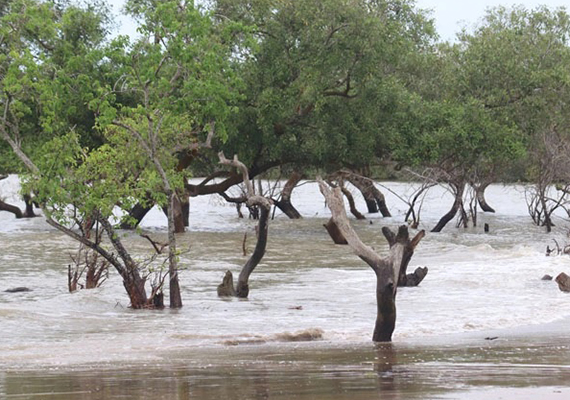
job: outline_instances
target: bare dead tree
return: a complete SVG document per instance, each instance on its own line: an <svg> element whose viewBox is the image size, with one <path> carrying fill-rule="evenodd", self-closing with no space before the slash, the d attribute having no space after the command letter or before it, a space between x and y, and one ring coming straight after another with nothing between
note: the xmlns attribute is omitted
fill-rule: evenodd
<svg viewBox="0 0 570 400"><path fill-rule="evenodd" d="M228 160L221 151L218 155L221 164L233 167L239 170L243 176L243 181L246 188L247 197L245 202L248 207L257 207L260 212L257 229L257 242L254 251L242 269L239 275L237 284L235 288L233 282L233 275L231 271L227 271L222 282L218 287L217 291L219 296L233 296L241 298L247 298L249 293L249 277L264 256L267 243L269 219L272 204L271 200L263 196L255 194L254 186L249 177L247 167L239 161L236 154L232 160Z"/></svg>
<svg viewBox="0 0 570 400"><path fill-rule="evenodd" d="M420 231L414 238L410 239L407 226L401 226L396 234L386 227L381 230L388 241L390 248L389 254L383 258L371 248L362 242L352 227L347 217L340 188L330 188L322 179L318 179L319 187L332 214L332 218L345 237L349 245L356 254L372 268L376 275L377 281L376 295L377 299L377 315L373 338L374 342L387 342L391 341L396 321L396 305L395 301L398 283L402 269L406 269L417 245L425 235L425 231Z"/></svg>
<svg viewBox="0 0 570 400"><path fill-rule="evenodd" d="M551 232L554 225L552 217L556 210L562 208L570 215L568 204L568 195L570 191L570 140L566 135L559 133L557 125L553 125L542 132L541 141L533 150L533 156L535 160L534 177L534 184L526 188L525 193L529 214L536 225L545 227L547 232ZM552 190L555 186L558 190Z"/></svg>

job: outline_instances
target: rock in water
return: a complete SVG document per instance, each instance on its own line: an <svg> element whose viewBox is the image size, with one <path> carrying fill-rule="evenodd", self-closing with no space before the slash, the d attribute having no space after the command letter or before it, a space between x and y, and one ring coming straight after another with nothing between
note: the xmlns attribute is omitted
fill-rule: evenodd
<svg viewBox="0 0 570 400"><path fill-rule="evenodd" d="M547 274L545 275L541 278L541 280L546 281L552 281L553 279L554 278L550 275Z"/></svg>
<svg viewBox="0 0 570 400"><path fill-rule="evenodd" d="M558 284L560 290L564 292L569 292L570 294L570 276L569 276L564 273L560 273L556 278L555 280Z"/></svg>

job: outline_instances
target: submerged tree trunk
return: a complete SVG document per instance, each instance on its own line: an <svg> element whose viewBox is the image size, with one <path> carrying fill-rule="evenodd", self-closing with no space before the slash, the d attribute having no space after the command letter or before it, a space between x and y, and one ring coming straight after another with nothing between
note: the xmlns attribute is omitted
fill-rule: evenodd
<svg viewBox="0 0 570 400"><path fill-rule="evenodd" d="M33 204L30 195L25 195L23 196L25 204L25 210L23 211L17 206L7 203L0 199L0 211L5 211L14 214L16 219L28 218L32 218L38 216L34 213Z"/></svg>
<svg viewBox="0 0 570 400"><path fill-rule="evenodd" d="M414 238L410 240L407 226L400 226L396 235L388 227L381 229L390 246L389 256L382 258L370 247L364 244L353 229L347 217L340 188L330 189L322 180L318 179L320 190L325 197L332 214L332 218L354 252L374 270L377 280L376 296L377 300L377 317L372 341L379 342L391 341L396 321L396 306L395 299L400 272L402 269L406 269L416 247L426 233L421 230Z"/></svg>
<svg viewBox="0 0 570 400"><path fill-rule="evenodd" d="M334 243L338 245L347 245L348 243L346 239L338 227L333 218L330 218L328 222L327 223L323 225L329 234Z"/></svg>
<svg viewBox="0 0 570 400"><path fill-rule="evenodd" d="M128 218L121 222L120 227L122 229L130 229L128 230L134 229L140 224L143 219L153 207L152 205L143 205L142 203L138 203L129 210L128 214Z"/></svg>
<svg viewBox="0 0 570 400"><path fill-rule="evenodd" d="M172 224L173 224L175 233L184 233L185 229L188 224L187 220L185 220L185 215L182 202L179 197L175 195L173 200L168 203L169 205L162 208L164 213ZM171 219L169 207L174 211Z"/></svg>
<svg viewBox="0 0 570 400"><path fill-rule="evenodd" d="M484 183L477 185L473 185L474 188L477 201L482 210L482 211L486 212L495 213L495 211L487 202L485 196L485 191L490 184L490 182L488 183Z"/></svg>
<svg viewBox="0 0 570 400"><path fill-rule="evenodd" d="M274 204L286 215L291 219L298 219L302 218L301 214L298 211L291 203L291 196L294 189L303 178L303 174L296 171L294 171L289 178L286 183L283 189L279 200L274 200Z"/></svg>
<svg viewBox="0 0 570 400"><path fill-rule="evenodd" d="M455 197L453 205L450 211L443 216L435 227L430 232L440 232L447 224L450 221L454 218L459 210L463 208L463 196L465 188L465 182L461 182L458 184L449 184L452 188Z"/></svg>
<svg viewBox="0 0 570 400"><path fill-rule="evenodd" d="M231 271L227 271L222 282L218 287L218 296L235 296L241 298L247 298L249 294L249 277L264 256L267 244L269 220L272 203L268 198L259 195L255 195L253 185L249 179L247 167L237 159L235 155L233 160L227 160L222 152L219 154L220 164L232 166L240 170L243 176L243 181L246 187L246 205L251 208L256 207L259 211L259 215L257 229L257 241L254 252L243 267L238 278L237 287L233 289L233 276Z"/></svg>
<svg viewBox="0 0 570 400"><path fill-rule="evenodd" d="M341 183L340 187L343 194L346 197L349 204L349 208L354 217L359 220L363 220L367 218L362 214L359 211L356 207L354 199L351 192L343 185Z"/></svg>
<svg viewBox="0 0 570 400"><path fill-rule="evenodd" d="M383 217L392 217L387 207L384 195L376 187L373 180L349 171L342 171L342 175L361 192L367 205L369 213L381 213Z"/></svg>
<svg viewBox="0 0 570 400"><path fill-rule="evenodd" d="M190 207L190 196L185 192L183 196L180 198L182 215L183 225L185 228L189 227Z"/></svg>
<svg viewBox="0 0 570 400"><path fill-rule="evenodd" d="M24 217L28 218L32 218L37 217L37 216L34 211L34 203L32 197L28 194L24 194L23 197L25 204L25 206Z"/></svg>
<svg viewBox="0 0 570 400"><path fill-rule="evenodd" d="M169 195L168 220L168 234L169 252L168 256L169 262L169 304L170 308L180 308L183 306L181 297L178 273L178 259L176 243L176 234L179 227L175 222L175 219L177 215L177 210L181 212L180 206L180 202L175 192L171 192ZM184 226L182 226L182 231L184 231Z"/></svg>
<svg viewBox="0 0 570 400"><path fill-rule="evenodd" d="M136 309L149 308L150 304L145 288L146 280L141 274L137 264L132 258L123 245L118 234L117 235L109 221L101 218L100 222L119 257L124 262L120 264L113 255L113 263L106 257L117 270L123 279L123 284L131 302L131 308Z"/></svg>
<svg viewBox="0 0 570 400"><path fill-rule="evenodd" d="M267 244L270 209L270 203L265 206L260 206L260 216L258 221L257 240L254 252L243 267L239 275L236 290L236 296L240 298L247 298L249 293L249 277L264 256Z"/></svg>
<svg viewBox="0 0 570 400"><path fill-rule="evenodd" d="M0 211L6 211L12 213L18 219L24 218L24 214L20 208L16 206L3 202L5 201L0 200Z"/></svg>

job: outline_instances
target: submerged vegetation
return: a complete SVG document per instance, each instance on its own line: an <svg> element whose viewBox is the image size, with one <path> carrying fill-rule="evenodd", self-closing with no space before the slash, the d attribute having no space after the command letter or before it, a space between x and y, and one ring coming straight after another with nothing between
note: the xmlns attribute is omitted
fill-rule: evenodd
<svg viewBox="0 0 570 400"><path fill-rule="evenodd" d="M328 202L346 197L357 219L366 217L356 209L348 184L363 195L369 212L390 216L389 206L373 179L381 175L424 182L408 200L407 222L414 229L419 227L423 195L434 185L444 185L455 196L452 206L431 230L440 233L456 216L458 226L477 225L477 211L495 212L485 198L485 189L494 182L528 181L528 208L534 222L550 232L555 209L569 210L570 187L570 16L565 9L491 8L475 30L461 32L454 43L439 42L431 18L411 0L255 0L214 0L202 6L190 1L128 0L124 11L138 22L138 37L111 37L108 5L97 0L81 5L65 1L9 0L0 6L0 175L20 173L26 210L0 200L0 209L21 218L34 217L34 205L41 210L48 223L77 241L80 247L69 271L69 288L98 287L112 267L120 274L132 308L163 308L166 286L170 308L182 308L176 235L188 226L190 197L216 193L234 204L246 206L251 216L259 220L257 245L234 289L231 273L224 279L223 295L248 297L248 278L265 253L271 209L275 205L291 218L301 218L291 201L291 193L301 180L324 176L319 185ZM384 260L355 237L344 211L330 205L334 216L326 227L336 243L348 243L378 274L378 315L390 314L390 328L373 336L376 341L390 340L395 318L395 288L406 278L406 268L423 231L411 239L405 226L397 234L384 230L392 254ZM147 237L154 251L145 261L134 258L116 229L134 229L155 204L164 210L169 224L166 244ZM281 193L254 185L264 176L289 179ZM242 182L247 187L242 197L232 198L226 191ZM201 183L190 184L189 178L197 174L207 176ZM233 163L222 154L235 156ZM79 282L86 270L85 284Z"/></svg>

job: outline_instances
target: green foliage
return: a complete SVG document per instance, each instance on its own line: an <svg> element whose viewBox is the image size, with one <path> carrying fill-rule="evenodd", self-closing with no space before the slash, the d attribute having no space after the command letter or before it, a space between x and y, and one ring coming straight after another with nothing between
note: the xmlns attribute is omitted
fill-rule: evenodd
<svg viewBox="0 0 570 400"><path fill-rule="evenodd" d="M228 18L253 24L257 27L256 34L258 44L249 61L242 64L241 68L247 87L239 116L235 120L237 130L225 147L227 153L239 153L242 160L249 164L278 163L295 163L301 166L321 165L365 165L384 157L387 152L385 146L392 113L418 54L429 49L433 35L433 27L430 21L408 1L381 1L365 2L348 0L304 1L232 1L218 0L216 4L218 13Z"/></svg>

